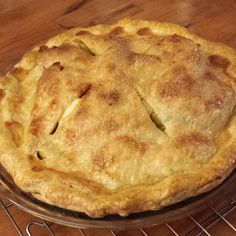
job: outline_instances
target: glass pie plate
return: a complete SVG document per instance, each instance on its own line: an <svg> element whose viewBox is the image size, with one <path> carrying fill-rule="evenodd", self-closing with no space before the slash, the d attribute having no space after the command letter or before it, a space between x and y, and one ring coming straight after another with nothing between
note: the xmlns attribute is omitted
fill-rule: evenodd
<svg viewBox="0 0 236 236"><path fill-rule="evenodd" d="M228 178L219 186L211 191L175 204L156 211L150 211L132 214L126 217L123 217L116 215L107 216L101 219L93 219L82 213L72 211L53 206L42 202L34 198L29 194L24 192L17 187L11 177L0 164L0 196L6 197L13 203L23 210L33 215L51 222L77 228L98 228L121 229L130 229L148 227L173 221L194 214L215 203L215 202L225 198L231 194L235 190L236 178L236 170L234 170Z"/></svg>

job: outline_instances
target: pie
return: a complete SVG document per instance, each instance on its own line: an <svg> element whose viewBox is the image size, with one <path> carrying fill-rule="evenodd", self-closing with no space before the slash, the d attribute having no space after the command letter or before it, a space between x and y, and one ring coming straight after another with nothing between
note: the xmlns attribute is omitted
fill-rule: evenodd
<svg viewBox="0 0 236 236"><path fill-rule="evenodd" d="M236 167L236 119L235 114L236 94L236 51L219 43L210 42L191 33L187 29L174 24L126 18L113 25L98 25L87 28L74 28L50 39L44 44L35 47L23 56L22 60L5 76L0 78L0 162L13 178L17 186L25 192L44 202L63 208L85 213L91 217L97 218L112 214L126 216L131 213L158 209L210 190L220 184Z"/></svg>

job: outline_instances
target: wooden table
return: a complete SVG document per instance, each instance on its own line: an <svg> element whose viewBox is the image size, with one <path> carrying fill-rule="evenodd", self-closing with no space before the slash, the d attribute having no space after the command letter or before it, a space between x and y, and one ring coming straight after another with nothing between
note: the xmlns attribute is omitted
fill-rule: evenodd
<svg viewBox="0 0 236 236"><path fill-rule="evenodd" d="M150 20L167 21L177 23L186 27L191 31L211 40L219 41L236 48L236 0L230 0L134 0L130 1L124 0L0 0L0 74L3 74L11 68L29 48L41 41L46 39L51 36L75 26L87 26L100 23L109 23L126 16L133 16ZM166 225L145 229L146 235L162 235L160 236L175 235L171 231L173 228L179 235L196 235L199 231L190 231L197 225L191 219L187 218L168 225ZM29 220L39 220L21 211L15 206L9 206L7 209L16 221L19 227L25 232L25 226ZM221 219L221 220L207 231L212 235L219 235L232 236L236 233ZM3 211L0 210L0 235L6 235L8 236L17 235L15 230L6 217ZM50 229L57 235L83 235L82 231L53 224ZM97 230L87 229L83 231L87 235L101 236L112 235L111 231L105 230ZM32 234L36 236L49 235L47 230L38 226L31 226ZM209 218L210 214L216 214L208 209L195 217L200 223ZM133 236L145 235L143 231L122 231L115 234L122 236L126 235ZM227 216L227 220L236 228L236 211L234 210ZM220 208L221 203L215 207Z"/></svg>

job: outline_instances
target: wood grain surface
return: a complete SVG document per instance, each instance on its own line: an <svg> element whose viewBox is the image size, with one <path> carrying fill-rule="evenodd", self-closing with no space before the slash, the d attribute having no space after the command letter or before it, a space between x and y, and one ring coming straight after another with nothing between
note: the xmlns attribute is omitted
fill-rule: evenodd
<svg viewBox="0 0 236 236"><path fill-rule="evenodd" d="M0 0L0 75L5 74L21 57L25 52L38 43L58 33L77 26L88 26L101 23L110 23L127 16L132 16L149 20L173 22L186 27L191 31L210 40L222 42L232 47L236 48L236 0L230 0L133 0L129 1L125 0ZM92 236L109 236L113 234L108 230L104 230L84 229L83 231L54 224L50 227L54 233L59 236L87 235ZM196 224L188 218L171 223L171 225L179 235L207 235L203 233L199 234L199 228L196 230ZM15 206L9 206L9 211L17 223L19 227L26 236L25 227L29 220L39 220L20 210ZM209 229L211 235L222 236L235 236L235 232L223 220L219 220L214 226ZM12 225L2 210L0 208L0 235L12 236L17 234ZM175 234L166 225L162 225L145 229L146 234L152 236L156 235L167 236L171 236ZM31 232L33 236L50 235L46 228L35 226L31 226ZM209 208L207 210L193 217L202 223L210 215L215 214ZM115 232L119 236L134 236L145 235L140 231L123 231ZM232 211L226 218L236 227L236 211Z"/></svg>

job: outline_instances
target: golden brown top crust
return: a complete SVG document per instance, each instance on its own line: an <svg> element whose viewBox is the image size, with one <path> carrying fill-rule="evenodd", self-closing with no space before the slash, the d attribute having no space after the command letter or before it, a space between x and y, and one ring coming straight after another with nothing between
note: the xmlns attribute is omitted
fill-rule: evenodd
<svg viewBox="0 0 236 236"><path fill-rule="evenodd" d="M87 28L72 29L51 39L43 45L36 47L26 54L18 64L4 78L0 78L0 161L13 177L17 185L25 191L46 202L65 208L84 212L93 217L101 217L107 214L118 214L122 215L147 210L154 210L208 190L216 186L226 178L236 165L236 133L235 106L236 54L234 50L220 44L209 42L190 33L185 29L177 25L132 19L124 19L113 25L100 25Z"/></svg>

